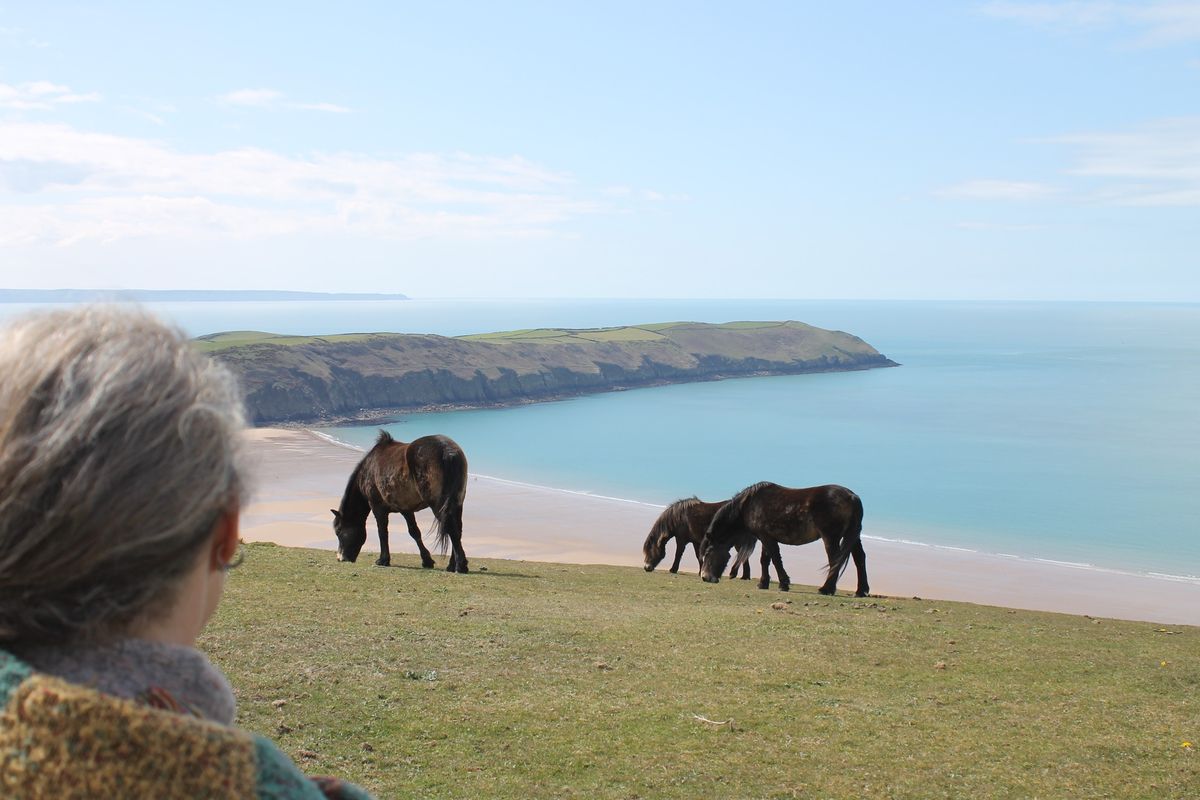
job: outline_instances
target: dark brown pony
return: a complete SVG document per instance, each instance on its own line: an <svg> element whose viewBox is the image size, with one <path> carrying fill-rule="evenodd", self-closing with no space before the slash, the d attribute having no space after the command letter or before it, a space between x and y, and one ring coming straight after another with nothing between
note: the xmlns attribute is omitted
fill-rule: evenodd
<svg viewBox="0 0 1200 800"><path fill-rule="evenodd" d="M822 594L835 595L837 582L852 556L856 567L858 579L856 597L869 596L865 554L861 542L863 508L860 498L852 491L842 486L832 485L795 489L763 481L741 491L715 514L707 532L707 539L702 547L701 576L707 582L718 582L738 538L752 533L762 543L760 590L770 586L769 565L774 562L782 591L788 591L790 580L782 565L779 544L801 545L820 539L824 542L828 561L826 580L819 590Z"/></svg>
<svg viewBox="0 0 1200 800"><path fill-rule="evenodd" d="M337 557L339 561L355 562L366 539L366 519L369 512L375 516L380 544L380 555L375 564L389 566L388 515L393 512L402 514L420 553L422 566L430 569L435 563L425 546L414 516L417 511L430 507L434 513L437 546L444 554L448 542L453 550L446 571L468 573L468 562L461 544L462 512L467 480L467 462L463 451L453 440L441 435L421 437L410 443L397 442L385 431L381 431L375 445L359 463L349 478L339 510L333 510L335 532L339 542Z"/></svg>
<svg viewBox="0 0 1200 800"><path fill-rule="evenodd" d="M705 503L694 496L673 502L662 512L653 525L644 543L645 571L653 571L665 556L667 542L673 537L676 541L676 554L669 572L677 573L683 556L689 544L693 547L699 562L701 542L713 517L725 502ZM740 564L743 570L743 579L750 579L750 568L748 559L753 550L755 542L754 537L748 537L742 543L730 572L730 578L735 578Z"/></svg>

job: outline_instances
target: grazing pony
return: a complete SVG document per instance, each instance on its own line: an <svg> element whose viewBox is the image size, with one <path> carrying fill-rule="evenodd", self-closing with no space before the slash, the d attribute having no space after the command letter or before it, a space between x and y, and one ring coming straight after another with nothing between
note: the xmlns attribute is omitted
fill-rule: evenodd
<svg viewBox="0 0 1200 800"><path fill-rule="evenodd" d="M761 559L762 573L758 587L766 590L770 584L769 564L775 563L781 590L788 591L790 580L782 565L779 544L799 545L822 539L828 559L827 577L819 592L829 595L836 594L836 582L853 556L858 578L856 597L869 596L865 554L861 542L863 508L860 498L852 491L842 486L832 485L795 489L763 481L742 490L715 514L707 532L707 538L702 549L701 576L706 582L718 583L729 557L729 552L740 537L752 533L762 544Z"/></svg>
<svg viewBox="0 0 1200 800"><path fill-rule="evenodd" d="M711 520L724 502L706 503L694 496L673 502L662 512L653 525L644 543L645 571L652 572L665 556L667 542L673 537L676 541L676 554L669 572L677 573L683 556L689 544L693 546L698 562L701 554L701 542ZM740 547L730 573L730 578L735 578L740 564L743 570L743 579L748 580L750 576L749 558L755 543L754 537L747 537Z"/></svg>
<svg viewBox="0 0 1200 800"><path fill-rule="evenodd" d="M349 478L339 509L332 510L334 530L338 539L337 560L352 562L356 560L366 539L366 519L369 512L375 516L380 544L380 555L375 564L382 566L391 565L388 538L388 514L401 513L419 550L423 567L432 568L435 562L425 546L414 513L430 507L434 514L437 546L444 554L448 542L453 550L446 571L468 573L468 562L461 544L462 512L467 480L467 460L461 448L450 438L439 435L421 437L410 443L396 442L387 431L381 431L375 445L357 465Z"/></svg>

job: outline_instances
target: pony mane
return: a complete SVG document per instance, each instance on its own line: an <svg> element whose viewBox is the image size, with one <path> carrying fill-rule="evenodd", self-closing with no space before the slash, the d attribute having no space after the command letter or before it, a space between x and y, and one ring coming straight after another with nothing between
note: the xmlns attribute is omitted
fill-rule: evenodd
<svg viewBox="0 0 1200 800"><path fill-rule="evenodd" d="M341 510L343 514L349 510L356 514L365 507L369 508L369 504L359 485L360 479L370 460L377 450L395 442L394 438L385 430L381 429L374 446L356 465L348 479L341 504Z"/></svg>
<svg viewBox="0 0 1200 800"><path fill-rule="evenodd" d="M687 525L686 511L701 502L697 496L693 496L677 500L667 506L657 519L652 527L651 534L663 539L669 532L672 536L678 527Z"/></svg>
<svg viewBox="0 0 1200 800"><path fill-rule="evenodd" d="M766 481L762 481L747 487L739 492L717 511L709 526L708 531L709 535L714 531L740 519L743 515L746 504L755 498L759 492L776 484Z"/></svg>
<svg viewBox="0 0 1200 800"><path fill-rule="evenodd" d="M697 496L693 496L677 500L667 506L664 513L669 512L674 515L677 515L689 508L701 502Z"/></svg>
<svg viewBox="0 0 1200 800"><path fill-rule="evenodd" d="M339 511L343 516L350 515L356 516L365 507L369 509L369 503L359 487L359 480L369 455L362 458L354 468L348 479L339 507Z"/></svg>

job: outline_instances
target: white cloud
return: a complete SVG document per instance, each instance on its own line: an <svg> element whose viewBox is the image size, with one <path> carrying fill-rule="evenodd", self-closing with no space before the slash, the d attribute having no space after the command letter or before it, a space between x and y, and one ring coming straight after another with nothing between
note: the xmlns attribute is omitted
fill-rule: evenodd
<svg viewBox="0 0 1200 800"><path fill-rule="evenodd" d="M1017 2L997 2L986 4L982 11L990 16L1038 26L1071 30L1108 29L1128 29L1134 36L1133 43L1145 46L1158 46L1200 40L1200 3L1183 0L1172 0L1164 2L1124 3L1110 2L1023 3Z"/></svg>
<svg viewBox="0 0 1200 800"><path fill-rule="evenodd" d="M1074 134L1055 137L1048 141L1071 146L1078 151L1078 163L1070 172L1082 176L1163 181L1181 181L1200 182L1200 117L1162 120L1129 131Z"/></svg>
<svg viewBox="0 0 1200 800"><path fill-rule="evenodd" d="M1200 206L1200 117L1162 120L1124 131L1075 133L1039 140L1044 143L1068 148L1068 163L1060 172L1065 187L1059 188L1040 182L1000 180L973 180L940 189L935 193L943 197L974 200L1031 201L1052 199L1103 205L1170 206Z"/></svg>
<svg viewBox="0 0 1200 800"><path fill-rule="evenodd" d="M0 109L19 110L48 110L58 105L97 102L102 99L98 93L76 93L67 87L44 81L37 81L14 85L0 83Z"/></svg>
<svg viewBox="0 0 1200 800"><path fill-rule="evenodd" d="M1162 120L1128 131L1072 134L1053 138L1051 142L1070 146L1075 152L1075 164L1066 171L1097 185L1096 196L1101 202L1126 205L1200 205L1200 117Z"/></svg>
<svg viewBox="0 0 1200 800"><path fill-rule="evenodd" d="M580 193L570 177L517 157L497 158L461 154L419 154L387 159L352 153L325 153L301 159L251 147L208 153L184 153L155 141L83 131L64 125L0 122L0 198L7 192L15 202L0 203L0 245L31 244L68 245L86 241L113 242L136 237L256 239L302 232L399 240L426 238L472 239L550 236L579 216L611 210L608 202Z"/></svg>
<svg viewBox="0 0 1200 800"><path fill-rule="evenodd" d="M152 112L127 106L122 109L133 115L141 118L161 127L167 124L165 119L161 116Z"/></svg>
<svg viewBox="0 0 1200 800"><path fill-rule="evenodd" d="M1050 185L1036 182L1003 180L980 179L965 182L941 189L936 193L942 196L965 199L988 200L1024 201L1047 198L1058 193L1058 189Z"/></svg>
<svg viewBox="0 0 1200 800"><path fill-rule="evenodd" d="M287 100L284 93L271 89L242 89L219 96L218 100L225 104L244 107L268 109L280 109L323 112L328 113L350 113L350 108L336 104L324 102L308 103Z"/></svg>
<svg viewBox="0 0 1200 800"><path fill-rule="evenodd" d="M46 48L50 46L48 42L33 38L23 29L19 28L4 27L0 27L0 39L4 40L13 45L41 49Z"/></svg>

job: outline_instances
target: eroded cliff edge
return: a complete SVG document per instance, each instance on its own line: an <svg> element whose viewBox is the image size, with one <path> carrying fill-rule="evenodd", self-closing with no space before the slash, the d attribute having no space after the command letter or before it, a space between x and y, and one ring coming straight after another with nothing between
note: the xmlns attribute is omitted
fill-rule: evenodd
<svg viewBox="0 0 1200 800"><path fill-rule="evenodd" d="M601 329L542 329L459 337L383 333L298 338L253 332L215 334L198 339L196 345L233 369L245 390L249 417L254 424L371 418L387 412L451 406L478 407L556 399L587 393L671 383L737 377L867 369L897 365L857 336L792 321L713 324L684 322Z"/></svg>

